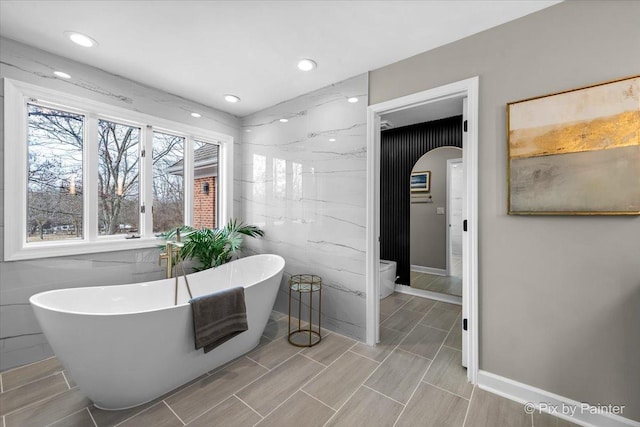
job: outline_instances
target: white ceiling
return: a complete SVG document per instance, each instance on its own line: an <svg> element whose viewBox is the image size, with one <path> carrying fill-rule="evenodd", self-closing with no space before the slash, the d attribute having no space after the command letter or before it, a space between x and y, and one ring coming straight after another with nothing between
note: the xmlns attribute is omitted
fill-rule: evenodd
<svg viewBox="0 0 640 427"><path fill-rule="evenodd" d="M1 0L0 5L0 35L55 53L239 116L243 116L305 93L437 47L558 3L554 0L440 1L147 1L69 1L41 0L33 1ZM62 34L69 30L83 32L98 41L98 47L87 49L74 45ZM305 57L312 58L319 64L315 71L303 73L296 68L297 59ZM221 98L226 93L236 94L243 100L237 104L229 104Z"/></svg>

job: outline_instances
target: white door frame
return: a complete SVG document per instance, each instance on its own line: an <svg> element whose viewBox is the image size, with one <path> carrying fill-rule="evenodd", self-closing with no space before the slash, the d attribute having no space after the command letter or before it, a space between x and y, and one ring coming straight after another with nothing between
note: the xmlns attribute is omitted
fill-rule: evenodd
<svg viewBox="0 0 640 427"><path fill-rule="evenodd" d="M379 245L380 223L380 115L403 110L452 98L466 97L468 101L466 143L463 149L466 186L466 207L463 213L468 225L467 232L463 232L463 246L466 250L463 259L463 319L467 319L468 331L466 335L467 343L467 377L471 383L476 384L479 366L478 284L478 125L479 99L479 77L475 76L471 78L398 98L372 105L367 108L367 197L366 260L366 344L373 345L379 341L379 271L380 249Z"/></svg>

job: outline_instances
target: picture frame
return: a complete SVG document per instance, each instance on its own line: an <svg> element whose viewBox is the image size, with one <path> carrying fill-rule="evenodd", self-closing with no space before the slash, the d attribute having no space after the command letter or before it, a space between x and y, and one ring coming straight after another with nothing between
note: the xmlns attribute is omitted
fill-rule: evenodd
<svg viewBox="0 0 640 427"><path fill-rule="evenodd" d="M507 103L507 141L508 215L640 215L640 75L561 92Z"/></svg>
<svg viewBox="0 0 640 427"><path fill-rule="evenodd" d="M426 193L430 192L431 180L431 171L420 171L418 172L413 172L411 175L410 184L410 188L411 194L422 193Z"/></svg>

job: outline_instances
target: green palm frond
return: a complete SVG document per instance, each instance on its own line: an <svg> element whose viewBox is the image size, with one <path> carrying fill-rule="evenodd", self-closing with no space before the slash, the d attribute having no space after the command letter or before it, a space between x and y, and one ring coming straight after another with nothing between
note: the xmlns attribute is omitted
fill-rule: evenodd
<svg viewBox="0 0 640 427"><path fill-rule="evenodd" d="M195 268L197 270L203 270L219 266L230 261L235 254L241 249L243 241L243 236L258 237L264 235L264 232L256 226L243 224L235 219L231 219L224 228L210 229L206 228L198 229L188 226L182 226L180 230L183 246L179 256L179 261L193 259L199 261L201 265ZM166 240L176 240L177 234L177 230L173 230L160 236Z"/></svg>

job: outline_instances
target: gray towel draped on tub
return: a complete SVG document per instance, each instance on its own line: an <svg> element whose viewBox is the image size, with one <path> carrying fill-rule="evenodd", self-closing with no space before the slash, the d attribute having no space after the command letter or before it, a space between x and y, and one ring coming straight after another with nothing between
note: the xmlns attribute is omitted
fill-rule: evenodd
<svg viewBox="0 0 640 427"><path fill-rule="evenodd" d="M246 310L243 287L237 287L195 298L190 301L193 315L195 342L195 349L204 348L205 354L225 342L248 329Z"/></svg>

